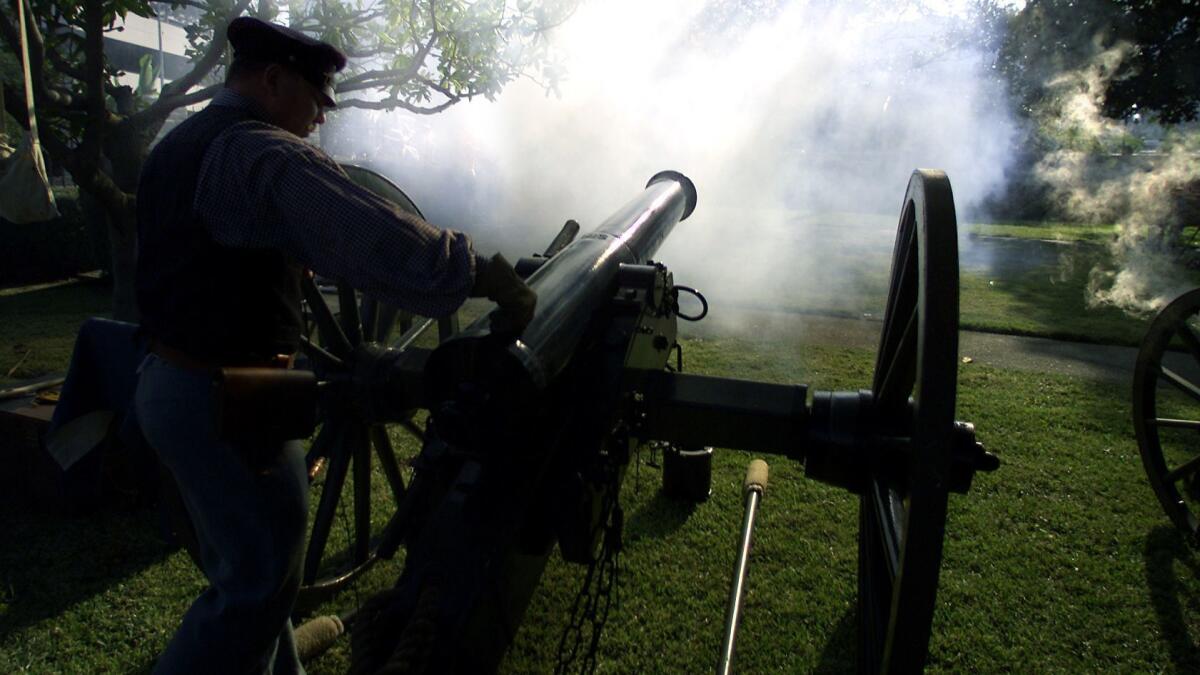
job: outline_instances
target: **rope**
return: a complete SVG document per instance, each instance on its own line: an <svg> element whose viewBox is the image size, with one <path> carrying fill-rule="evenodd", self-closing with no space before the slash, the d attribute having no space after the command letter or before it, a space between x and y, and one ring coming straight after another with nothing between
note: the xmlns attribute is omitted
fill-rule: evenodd
<svg viewBox="0 0 1200 675"><path fill-rule="evenodd" d="M28 0L17 0L18 12L19 34L24 80L24 85L29 125L29 131L31 143L35 156L40 156L40 145L37 128L32 78L31 74L25 13L25 5Z"/></svg>

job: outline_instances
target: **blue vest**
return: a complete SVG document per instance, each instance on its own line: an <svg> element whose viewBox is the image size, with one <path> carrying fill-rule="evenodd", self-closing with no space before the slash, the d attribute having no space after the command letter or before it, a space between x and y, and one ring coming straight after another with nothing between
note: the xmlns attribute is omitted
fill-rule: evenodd
<svg viewBox="0 0 1200 675"><path fill-rule="evenodd" d="M196 357L233 363L297 351L302 326L300 282L303 269L281 251L268 249L242 249L223 246L212 239L203 221L192 211L201 162L210 143L221 133L236 123L254 118L247 109L211 105L182 122L156 145L143 167L137 195L138 255L136 290L143 328L156 340Z"/></svg>

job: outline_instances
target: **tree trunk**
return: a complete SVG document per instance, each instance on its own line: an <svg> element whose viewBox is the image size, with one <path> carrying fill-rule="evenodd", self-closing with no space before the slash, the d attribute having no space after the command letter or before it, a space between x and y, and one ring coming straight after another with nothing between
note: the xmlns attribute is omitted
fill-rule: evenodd
<svg viewBox="0 0 1200 675"><path fill-rule="evenodd" d="M135 281L136 277L137 247L136 201L129 200L124 209L106 209L112 268L113 296L113 317L119 320L136 322L140 318L137 307ZM118 187L127 194L135 194L142 167L149 152L149 147L165 118L153 121L145 126L121 125L105 140L105 156L109 164L109 173Z"/></svg>
<svg viewBox="0 0 1200 675"><path fill-rule="evenodd" d="M134 212L132 208L123 213L106 212L107 217L112 268L113 297L113 318L122 321L137 322L140 317L137 306L135 287L137 251L136 221Z"/></svg>

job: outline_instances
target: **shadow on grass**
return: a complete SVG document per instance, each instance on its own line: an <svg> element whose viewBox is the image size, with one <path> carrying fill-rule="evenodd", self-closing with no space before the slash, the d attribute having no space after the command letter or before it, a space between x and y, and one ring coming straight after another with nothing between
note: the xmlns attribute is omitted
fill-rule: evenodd
<svg viewBox="0 0 1200 675"><path fill-rule="evenodd" d="M1144 553L1146 578L1151 600L1172 662L1179 672L1200 672L1200 648L1188 629L1188 618L1185 613L1193 614L1200 599L1188 591L1185 585L1181 583L1180 575L1190 575L1200 579L1200 563L1195 552L1184 540L1182 535L1173 527L1161 526L1151 531L1147 537Z"/></svg>
<svg viewBox="0 0 1200 675"><path fill-rule="evenodd" d="M844 673L855 672L857 665L857 607L851 607L843 615L836 625L832 634L822 651L815 673Z"/></svg>
<svg viewBox="0 0 1200 675"><path fill-rule="evenodd" d="M156 510L147 508L131 511L103 510L84 517L74 517L27 512L8 506L0 510L0 522L6 523L6 545L0 547L0 593L3 597L3 610L0 614L0 642L19 629L60 615L70 608L136 575L144 569L165 559L174 550L157 537L159 518Z"/></svg>
<svg viewBox="0 0 1200 675"><path fill-rule="evenodd" d="M667 497L660 489L649 501L632 514L625 525L629 542L646 537L655 539L662 538L674 532L684 524L695 510L695 503L674 500Z"/></svg>

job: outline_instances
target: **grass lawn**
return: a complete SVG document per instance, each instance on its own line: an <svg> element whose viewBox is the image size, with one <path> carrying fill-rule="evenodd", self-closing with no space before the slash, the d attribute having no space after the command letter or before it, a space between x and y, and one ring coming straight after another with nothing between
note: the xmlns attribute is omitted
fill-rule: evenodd
<svg viewBox="0 0 1200 675"><path fill-rule="evenodd" d="M1046 221L1039 222L966 223L963 227L970 236L1005 237L1066 242L1108 243L1118 235L1118 227L1113 224L1087 224Z"/></svg>
<svg viewBox="0 0 1200 675"><path fill-rule="evenodd" d="M930 663L932 670L960 672L1026 669L1063 672L1195 670L1200 667L1200 558L1171 530L1147 486L1132 437L1127 388L967 365L961 369L958 417L977 423L980 439L1005 462L998 473L979 476L970 495L952 497ZM7 505L2 516L10 545L0 548L0 672L137 672L149 667L203 581L185 554L158 543L156 513L143 510L109 510L73 518L31 513ZM623 492L626 526L618 594L599 646L599 669L608 672L698 672L714 664L741 514L740 486L749 454L720 450L715 465L711 500L691 509L661 498L657 470L645 465L630 469ZM738 668L747 672L845 671L854 668L856 500L840 491L804 480L801 466L773 460L771 486L756 529L745 618L739 638ZM855 389L868 384L874 355L871 351L824 347L805 348L777 335L754 340L712 339L686 341L686 362L693 371L782 382L807 382L817 389ZM503 669L508 672L550 672L582 569L553 560ZM342 611L394 582L400 566L389 562L323 610ZM349 645L344 642L309 666L312 673L345 672Z"/></svg>
<svg viewBox="0 0 1200 675"><path fill-rule="evenodd" d="M1134 316L1110 305L1091 306L1087 289L1092 270L1098 265L1107 266L1112 257L1106 248L1095 246L1065 246L1050 244L1031 244L1036 247L1050 249L1038 263L1015 265L1001 262L991 269L965 270L960 275L960 325L963 329L1023 335L1030 335L1104 344L1140 345L1151 317Z"/></svg>
<svg viewBox="0 0 1200 675"><path fill-rule="evenodd" d="M1145 482L1129 420L1128 388L965 365L960 374L959 417L977 423L980 439L1003 458L1003 468L978 479L970 496L953 496L930 662L935 671L1009 671L1017 663L1042 672L1195 670L1200 667L1200 558L1171 529ZM79 518L30 512L0 499L10 546L0 547L0 672L125 672L147 670L203 581L185 554L161 544L156 512L113 508ZM708 670L715 659L741 513L739 489L749 455L724 450L716 456L712 499L691 509L661 497L657 469L642 465L630 469L623 492L626 528L618 595L600 644L599 668L612 672L688 672ZM772 487L760 514L737 664L746 673L853 669L857 501L848 494L804 480L802 466L772 461ZM1137 345L1146 323L1109 308L1089 308L1084 293L1091 268L1108 262L1105 246L1017 242L961 273L963 328ZM65 369L76 330L85 316L107 313L109 289L76 283L18 293L0 290L0 385ZM799 346L787 336L765 335L758 339L692 339L684 346L689 370L779 382L806 382L815 388L856 389L869 384L873 351ZM551 671L583 569L553 560L504 667L509 672ZM881 315L887 267L870 263L843 287L795 288L763 301L785 310ZM322 611L341 612L393 583L401 567L395 562L382 565ZM312 673L345 672L349 656L345 641L310 666ZM398 448L408 457L416 446L397 430ZM347 526L333 528L335 541L349 533ZM389 513L380 503L378 526Z"/></svg>
<svg viewBox="0 0 1200 675"><path fill-rule="evenodd" d="M91 316L108 316L111 306L111 289L102 285L73 283L64 285L48 285L31 291L16 293L0 289L0 387L19 380L31 378L48 373L65 372L74 344L77 331L85 318Z"/></svg>

